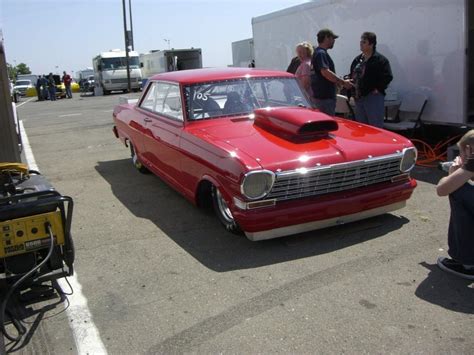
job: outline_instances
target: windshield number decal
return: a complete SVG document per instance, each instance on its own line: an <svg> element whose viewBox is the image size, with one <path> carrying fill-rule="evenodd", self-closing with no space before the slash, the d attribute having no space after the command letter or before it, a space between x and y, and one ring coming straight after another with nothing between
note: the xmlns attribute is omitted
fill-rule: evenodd
<svg viewBox="0 0 474 355"><path fill-rule="evenodd" d="M208 96L208 94L199 92L195 92L194 95L194 100L198 100L207 101L208 99L209 94Z"/></svg>

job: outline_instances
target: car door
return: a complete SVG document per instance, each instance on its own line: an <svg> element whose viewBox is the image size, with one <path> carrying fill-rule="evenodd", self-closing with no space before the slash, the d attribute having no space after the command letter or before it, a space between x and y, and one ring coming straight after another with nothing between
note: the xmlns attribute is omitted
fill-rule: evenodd
<svg viewBox="0 0 474 355"><path fill-rule="evenodd" d="M180 166L182 160L179 147L179 143L184 124L181 97L178 84L162 82L156 82L155 85L153 106L145 110L145 153L152 166L152 170L156 170L160 175L176 186L180 186L181 176L181 170Z"/></svg>
<svg viewBox="0 0 474 355"><path fill-rule="evenodd" d="M151 164L150 156L146 150L145 141L149 139L149 133L147 130L147 123L151 120L150 113L154 111L156 96L157 82L150 82L147 86L143 97L136 107L135 109L135 113L129 123L129 124L132 129L131 137L135 151L139 156L143 164L149 167Z"/></svg>

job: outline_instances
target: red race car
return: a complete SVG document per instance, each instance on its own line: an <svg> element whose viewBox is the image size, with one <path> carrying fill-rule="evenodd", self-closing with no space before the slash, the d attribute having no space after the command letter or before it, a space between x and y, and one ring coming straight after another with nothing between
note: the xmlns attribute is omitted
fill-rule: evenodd
<svg viewBox="0 0 474 355"><path fill-rule="evenodd" d="M187 70L160 74L151 78L138 102L121 104L114 108L114 134L130 149L134 166L141 172L153 172L195 204L201 206L212 204L219 219L229 231L242 230L250 240L263 240L350 222L389 212L404 207L417 184L408 174L416 163L417 151L408 139L387 131L338 117L331 117L313 108L303 93L293 75L284 72L241 68Z"/></svg>

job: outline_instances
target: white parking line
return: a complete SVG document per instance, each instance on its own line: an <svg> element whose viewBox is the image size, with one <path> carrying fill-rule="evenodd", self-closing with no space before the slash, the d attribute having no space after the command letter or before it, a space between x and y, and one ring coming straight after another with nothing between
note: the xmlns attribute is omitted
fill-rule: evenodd
<svg viewBox="0 0 474 355"><path fill-rule="evenodd" d="M33 100L34 99L36 98L33 97L31 98L26 101L16 105L17 108Z"/></svg>
<svg viewBox="0 0 474 355"><path fill-rule="evenodd" d="M74 291L73 295L68 296L69 302L69 306L66 311L69 320L69 324L73 333L77 351L79 355L93 354L106 355L107 352L101 339L97 328L93 322L91 313L87 305L87 300L82 291L82 287L77 278L77 273L68 279ZM34 170L39 170L37 165L22 121L20 123L23 145L26 158L29 169ZM61 288L67 293L69 289L65 279L60 279L58 282Z"/></svg>
<svg viewBox="0 0 474 355"><path fill-rule="evenodd" d="M68 114L60 115L57 117L64 117L79 116L83 114L81 113L71 113L73 114Z"/></svg>

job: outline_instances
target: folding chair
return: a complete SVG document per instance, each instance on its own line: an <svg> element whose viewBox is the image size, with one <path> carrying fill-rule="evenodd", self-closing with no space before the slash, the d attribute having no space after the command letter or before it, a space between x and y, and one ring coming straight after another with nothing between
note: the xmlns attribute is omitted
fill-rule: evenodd
<svg viewBox="0 0 474 355"><path fill-rule="evenodd" d="M403 97L401 104L398 110L397 115L394 120L388 119L384 121L384 128L393 131L410 131L410 136L412 136L417 129L423 129L423 123L421 118L428 100L424 94L420 93L410 93Z"/></svg>
<svg viewBox="0 0 474 355"><path fill-rule="evenodd" d="M350 117L354 117L354 113L351 106L350 107L349 101L347 96L338 94L336 97L336 106L335 111L336 115L341 115L341 113L344 118Z"/></svg>

